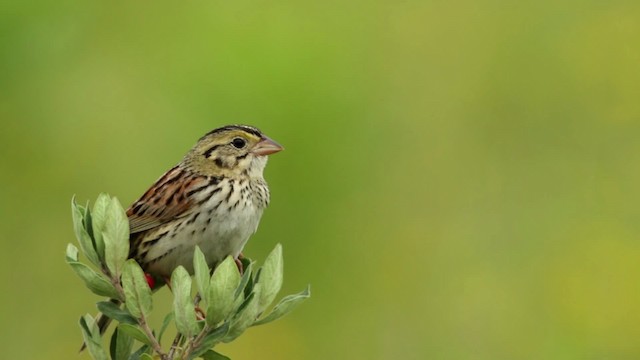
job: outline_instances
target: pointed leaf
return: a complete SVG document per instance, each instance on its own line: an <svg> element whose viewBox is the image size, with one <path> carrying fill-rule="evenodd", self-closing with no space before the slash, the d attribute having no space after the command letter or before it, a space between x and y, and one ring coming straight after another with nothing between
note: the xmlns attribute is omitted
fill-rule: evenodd
<svg viewBox="0 0 640 360"><path fill-rule="evenodd" d="M124 323L120 323L117 327L120 331L144 344L151 346L152 344L151 340L147 336L140 328L134 325Z"/></svg>
<svg viewBox="0 0 640 360"><path fill-rule="evenodd" d="M252 262L246 267L244 267L244 271L242 275L240 283L236 290L235 297L242 297L242 300L250 295L253 289L253 285L255 281L254 276L253 270L254 262Z"/></svg>
<svg viewBox="0 0 640 360"><path fill-rule="evenodd" d="M277 244L273 251L269 254L260 270L257 282L261 285L261 294L259 299L258 310L260 314L272 303L280 290L283 282L283 263L282 248L281 244Z"/></svg>
<svg viewBox="0 0 640 360"><path fill-rule="evenodd" d="M228 333L223 340L223 342L230 342L239 336L250 326L255 322L259 314L258 311L258 307L261 288L261 284L255 284L252 294L248 297L240 311L234 316L231 322L230 329Z"/></svg>
<svg viewBox="0 0 640 360"><path fill-rule="evenodd" d="M235 262L232 257L227 257L215 270L210 281L207 307L206 322L211 327L215 327L215 325L229 316L234 307L234 301L236 290L240 282L240 275Z"/></svg>
<svg viewBox="0 0 640 360"><path fill-rule="evenodd" d="M123 268L122 280L122 284L126 300L126 307L133 316L137 318L145 317L146 318L152 309L152 304L151 291L145 278L143 271L135 260L131 259L127 260Z"/></svg>
<svg viewBox="0 0 640 360"><path fill-rule="evenodd" d="M95 321L92 316L88 314L80 318L80 326L82 330L84 341L93 359L98 360L108 360L107 355L102 345L100 333Z"/></svg>
<svg viewBox="0 0 640 360"><path fill-rule="evenodd" d="M84 255L95 265L99 267L101 266L101 262L96 251L92 240L84 226L84 217L85 209L77 204L74 197L72 200L72 214L74 229L75 234L78 241L81 249Z"/></svg>
<svg viewBox="0 0 640 360"><path fill-rule="evenodd" d="M210 270L207 263L204 255L198 246L196 246L193 259L194 265L194 276L198 289L198 291L201 295L202 299L204 299L205 303L208 303L208 296L210 280Z"/></svg>
<svg viewBox="0 0 640 360"><path fill-rule="evenodd" d="M103 238L103 234L107 220L107 211L109 206L112 201L110 195L101 192L96 200L93 207L91 216L92 220L92 233L94 240L97 253L103 260L105 257L105 244Z"/></svg>
<svg viewBox="0 0 640 360"><path fill-rule="evenodd" d="M198 328L195 311L191 295L191 286L192 282L190 276L184 267L180 266L174 270L171 279L171 286L174 297L173 307L176 326L179 332L188 338L197 332Z"/></svg>
<svg viewBox="0 0 640 360"><path fill-rule="evenodd" d="M111 338L110 351L111 356L112 360L127 360L130 356L133 345L133 338L121 331L116 328Z"/></svg>
<svg viewBox="0 0 640 360"><path fill-rule="evenodd" d="M109 301L102 301L97 303L97 307L101 313L110 318L116 320L121 323L137 324L137 320L126 310L121 308L113 302Z"/></svg>
<svg viewBox="0 0 640 360"><path fill-rule="evenodd" d="M274 308L270 314L256 322L252 325L260 325L268 323L273 321L287 314L293 310L297 306L302 302L310 297L310 288L308 285L305 290L297 294L289 295L283 298Z"/></svg>
<svg viewBox="0 0 640 360"><path fill-rule="evenodd" d="M95 294L117 299L119 296L114 286L103 276L84 264L79 262L68 262L68 263L84 282L87 287Z"/></svg>
<svg viewBox="0 0 640 360"><path fill-rule="evenodd" d="M230 358L226 356L214 351L215 350L208 350L207 352L201 355L202 359L207 360L230 360Z"/></svg>
<svg viewBox="0 0 640 360"><path fill-rule="evenodd" d="M157 337L158 337L158 342L161 343L163 334L170 323L173 319L174 317L172 312L171 312L167 314L164 319L160 330Z"/></svg>
<svg viewBox="0 0 640 360"><path fill-rule="evenodd" d="M104 241L104 250L106 265L115 277L119 277L123 266L128 257L129 251L129 225L126 213L120 204L117 198L113 198L106 209L106 215L102 237Z"/></svg>

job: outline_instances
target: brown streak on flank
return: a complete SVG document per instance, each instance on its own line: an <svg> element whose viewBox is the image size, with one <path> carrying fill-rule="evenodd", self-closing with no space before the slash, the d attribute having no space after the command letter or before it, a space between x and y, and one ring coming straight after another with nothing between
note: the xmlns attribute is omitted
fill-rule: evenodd
<svg viewBox="0 0 640 360"><path fill-rule="evenodd" d="M219 188L216 188L209 194L203 199L198 202L198 205L201 205L206 202L214 195L218 192L219 192L223 189L221 187L217 187Z"/></svg>
<svg viewBox="0 0 640 360"><path fill-rule="evenodd" d="M153 239L149 240L145 240L141 243L146 247L149 247L153 245L158 242L158 241L169 233L169 231L165 231L157 236Z"/></svg>
<svg viewBox="0 0 640 360"><path fill-rule="evenodd" d="M234 192L234 187L232 182L230 181L229 183L230 189L225 199L226 203L227 202L231 199L230 198Z"/></svg>
<svg viewBox="0 0 640 360"><path fill-rule="evenodd" d="M191 190L187 192L186 193L188 197L189 197L209 187L210 185L211 184L207 183L206 184Z"/></svg>
<svg viewBox="0 0 640 360"><path fill-rule="evenodd" d="M169 254L175 250L175 247L168 250L168 251L161 255L153 259L146 263L147 267L148 266L156 262L165 257Z"/></svg>

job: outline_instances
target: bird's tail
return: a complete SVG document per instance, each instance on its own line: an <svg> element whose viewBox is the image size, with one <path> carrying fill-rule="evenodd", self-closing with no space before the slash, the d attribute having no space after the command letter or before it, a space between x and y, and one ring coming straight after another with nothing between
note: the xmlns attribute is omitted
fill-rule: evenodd
<svg viewBox="0 0 640 360"><path fill-rule="evenodd" d="M112 319L102 313L98 313L96 316L96 323L98 327L101 336L102 335L106 332L106 331L112 320ZM120 300L114 299L110 299L109 301L119 307L120 306L122 302ZM80 350L81 353L86 347L86 343L83 342L83 343Z"/></svg>

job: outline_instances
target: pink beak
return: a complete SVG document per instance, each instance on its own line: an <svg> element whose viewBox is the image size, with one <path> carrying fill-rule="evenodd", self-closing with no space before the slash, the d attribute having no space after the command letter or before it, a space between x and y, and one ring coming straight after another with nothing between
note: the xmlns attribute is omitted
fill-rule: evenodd
<svg viewBox="0 0 640 360"><path fill-rule="evenodd" d="M283 150L284 148L279 144L273 140L263 135L262 140L256 144L252 151L255 154L261 156L269 155Z"/></svg>

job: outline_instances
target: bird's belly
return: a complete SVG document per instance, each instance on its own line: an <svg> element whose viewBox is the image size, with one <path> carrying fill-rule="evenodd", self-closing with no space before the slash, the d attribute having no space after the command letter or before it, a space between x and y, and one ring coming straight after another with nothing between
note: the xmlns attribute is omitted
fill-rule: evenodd
<svg viewBox="0 0 640 360"><path fill-rule="evenodd" d="M163 239L165 243L163 247L167 250L166 254L148 266L147 271L153 274L164 277L170 277L172 270L179 266L183 266L189 273L193 274L193 256L196 245L203 252L210 267L214 267L228 256L237 257L250 237L256 230L263 210L252 206L247 206L230 212L226 209L217 209L209 216L200 216L190 223L185 223L173 238L168 237Z"/></svg>

